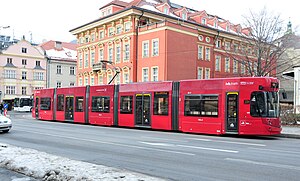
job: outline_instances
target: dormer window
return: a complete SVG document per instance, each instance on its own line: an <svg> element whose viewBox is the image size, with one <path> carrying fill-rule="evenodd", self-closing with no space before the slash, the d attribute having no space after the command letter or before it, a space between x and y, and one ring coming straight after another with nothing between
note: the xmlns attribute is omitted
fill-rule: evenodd
<svg viewBox="0 0 300 181"><path fill-rule="evenodd" d="M214 21L214 27L217 28L218 26L217 21Z"/></svg>
<svg viewBox="0 0 300 181"><path fill-rule="evenodd" d="M230 25L227 25L226 28L227 31L230 31Z"/></svg>
<svg viewBox="0 0 300 181"><path fill-rule="evenodd" d="M107 15L108 15L112 14L111 9L108 9L107 11Z"/></svg>
<svg viewBox="0 0 300 181"><path fill-rule="evenodd" d="M206 19L204 18L202 18L202 24L206 25Z"/></svg>
<svg viewBox="0 0 300 181"><path fill-rule="evenodd" d="M182 15L182 19L187 20L187 13L183 12Z"/></svg>
<svg viewBox="0 0 300 181"><path fill-rule="evenodd" d="M169 14L169 9L166 5L164 8L164 14L168 14L167 15Z"/></svg>

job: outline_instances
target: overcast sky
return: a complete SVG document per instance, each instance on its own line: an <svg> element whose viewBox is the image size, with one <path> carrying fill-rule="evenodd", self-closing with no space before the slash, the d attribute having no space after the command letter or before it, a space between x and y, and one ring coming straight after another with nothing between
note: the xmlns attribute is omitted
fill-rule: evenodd
<svg viewBox="0 0 300 181"><path fill-rule="evenodd" d="M30 34L32 34L32 41L39 44L43 40L55 40L68 42L73 40L76 38L68 31L72 29L99 18L100 13L99 8L104 5L112 1L113 0L93 0L81 1L59 0L50 0L46 1L42 0L1 0L1 6L0 27L10 25L9 29L0 29L0 34L13 35L13 33L18 40L23 34L29 42L31 38ZM235 24L242 24L243 19L242 16L249 14L249 10L256 12L266 7L268 11L276 14L280 14L281 18L287 23L290 17L294 30L295 28L299 34L300 17L298 2L294 0L287 0L283 1L275 0L253 0L249 1L233 0L228 1L220 0L170 0L172 2L198 10L206 10L207 13L221 17L230 21Z"/></svg>

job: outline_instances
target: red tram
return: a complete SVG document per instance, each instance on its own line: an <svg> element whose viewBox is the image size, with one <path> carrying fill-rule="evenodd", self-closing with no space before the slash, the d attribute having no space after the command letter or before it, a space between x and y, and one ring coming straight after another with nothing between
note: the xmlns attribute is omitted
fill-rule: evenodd
<svg viewBox="0 0 300 181"><path fill-rule="evenodd" d="M34 107L32 115L37 119L46 120L63 121L98 125L128 127L143 127L153 129L210 134L270 135L280 134L281 130L281 126L279 118L279 83L276 78L262 77L242 77L240 78L226 78L202 80L185 80L177 82L168 81L163 82L138 83L115 85L103 85L48 89L36 90L34 94Z"/></svg>

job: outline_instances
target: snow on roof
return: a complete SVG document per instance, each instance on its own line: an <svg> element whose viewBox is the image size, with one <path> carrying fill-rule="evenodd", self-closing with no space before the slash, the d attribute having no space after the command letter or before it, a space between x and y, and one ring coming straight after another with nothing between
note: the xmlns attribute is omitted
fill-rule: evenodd
<svg viewBox="0 0 300 181"><path fill-rule="evenodd" d="M157 1L153 0L145 0L146 2L154 4L159 4Z"/></svg>
<svg viewBox="0 0 300 181"><path fill-rule="evenodd" d="M142 5L140 8L146 9L152 11L156 12L161 13L160 11L153 6L149 5L145 4L147 5Z"/></svg>
<svg viewBox="0 0 300 181"><path fill-rule="evenodd" d="M51 49L47 50L46 49L46 54L49 58L56 59L68 59L72 60L70 59L76 60L77 58L77 51L72 50L67 48L62 48L62 50Z"/></svg>
<svg viewBox="0 0 300 181"><path fill-rule="evenodd" d="M106 181L117 180L132 180L132 181L136 180L159 181L164 179L152 177L142 174L134 172L114 168L101 165L92 164L86 162L73 160L63 157L52 155L44 152L40 152L36 150L26 148L22 148L0 143L0 167L4 167L11 170L15 170L28 176L43 180L101 180Z"/></svg>

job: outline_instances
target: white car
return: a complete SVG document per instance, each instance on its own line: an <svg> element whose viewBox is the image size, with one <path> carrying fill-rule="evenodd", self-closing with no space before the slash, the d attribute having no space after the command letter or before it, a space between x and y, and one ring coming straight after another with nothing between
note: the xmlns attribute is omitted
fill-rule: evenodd
<svg viewBox="0 0 300 181"><path fill-rule="evenodd" d="M4 133L10 132L9 131L12 127L12 121L7 117L0 114L0 133L1 131Z"/></svg>

